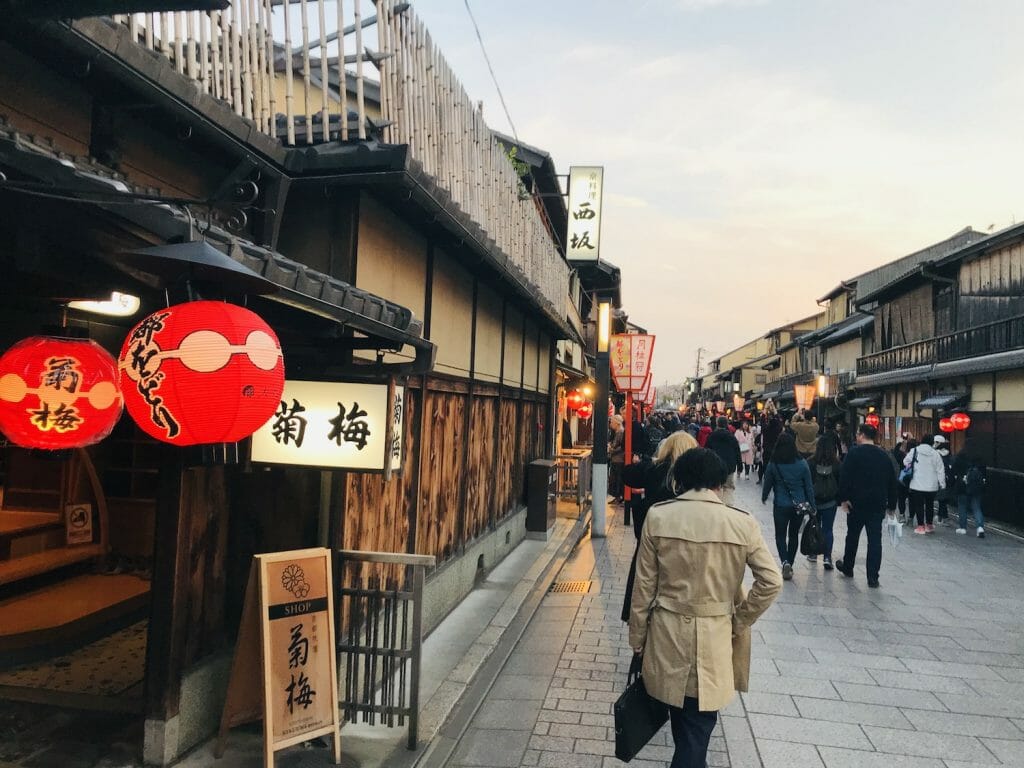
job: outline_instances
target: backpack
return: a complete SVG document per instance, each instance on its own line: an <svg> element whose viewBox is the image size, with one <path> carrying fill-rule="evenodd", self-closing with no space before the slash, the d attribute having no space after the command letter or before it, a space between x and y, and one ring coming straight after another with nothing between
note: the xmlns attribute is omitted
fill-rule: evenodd
<svg viewBox="0 0 1024 768"><path fill-rule="evenodd" d="M983 469L973 464L967 471L964 478L966 491L968 495L982 495L986 482L985 475Z"/></svg>
<svg viewBox="0 0 1024 768"><path fill-rule="evenodd" d="M838 492L838 484L835 473L832 466L815 465L813 481L813 488L816 501L830 501L835 499Z"/></svg>

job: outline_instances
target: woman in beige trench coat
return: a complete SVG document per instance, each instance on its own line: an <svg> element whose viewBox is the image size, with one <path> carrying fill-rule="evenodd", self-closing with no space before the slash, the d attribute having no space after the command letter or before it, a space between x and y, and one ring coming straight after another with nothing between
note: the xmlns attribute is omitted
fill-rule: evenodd
<svg viewBox="0 0 1024 768"><path fill-rule="evenodd" d="M642 675L647 692L668 705L676 749L671 768L705 765L708 744L720 710L730 702L737 690L746 690L750 661L749 629L774 600L783 585L780 572L764 540L758 522L745 512L725 505L715 493L725 481L727 469L713 452L697 448L682 455L672 469L677 489L684 489L678 498L650 507L640 541L628 636L634 652L643 654ZM742 581L748 565L755 579L749 593L744 592Z"/></svg>

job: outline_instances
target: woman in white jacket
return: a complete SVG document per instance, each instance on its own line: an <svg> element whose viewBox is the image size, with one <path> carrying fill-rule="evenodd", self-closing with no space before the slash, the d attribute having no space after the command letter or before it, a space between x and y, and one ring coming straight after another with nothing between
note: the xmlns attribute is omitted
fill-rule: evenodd
<svg viewBox="0 0 1024 768"><path fill-rule="evenodd" d="M904 461L904 467L913 467L913 474L909 488L910 511L916 518L917 525L914 534L934 533L934 504L937 492L945 487L945 467L941 456L933 447L934 435L925 435L918 446L908 453Z"/></svg>

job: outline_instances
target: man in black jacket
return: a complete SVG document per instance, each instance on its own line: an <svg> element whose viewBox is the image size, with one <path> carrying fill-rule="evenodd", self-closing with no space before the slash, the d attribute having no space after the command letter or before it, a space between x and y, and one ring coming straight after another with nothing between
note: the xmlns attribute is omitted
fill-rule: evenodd
<svg viewBox="0 0 1024 768"><path fill-rule="evenodd" d="M882 525L886 510L895 510L897 499L897 483L891 460L885 451L876 445L877 429L867 424L863 424L858 428L856 444L849 452L843 464L837 501L848 514L848 529L843 559L835 562L836 569L848 577L852 577L861 531L865 530L867 537L867 549L866 568L869 587L878 588L882 549Z"/></svg>
<svg viewBox="0 0 1024 768"><path fill-rule="evenodd" d="M717 428L708 436L705 448L713 451L724 463L728 474L726 482L721 488L720 495L724 503L731 504L733 492L735 488L735 475L737 466L741 463L741 454L738 441L728 428L729 422L727 417L718 417L717 422Z"/></svg>

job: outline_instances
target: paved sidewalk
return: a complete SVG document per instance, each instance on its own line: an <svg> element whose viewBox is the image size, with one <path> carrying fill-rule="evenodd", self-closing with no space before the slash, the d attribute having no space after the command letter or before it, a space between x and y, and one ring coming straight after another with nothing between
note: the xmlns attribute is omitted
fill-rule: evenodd
<svg viewBox="0 0 1024 768"><path fill-rule="evenodd" d="M897 548L885 541L880 590L868 590L863 569L863 548L852 580L801 559L778 601L755 627L751 692L737 698L724 713L711 745L708 765L741 768L955 768L1024 764L1024 593L1021 589L1024 548L1017 540L991 533L985 540L955 535L950 527L928 536L906 534ZM449 765L465 768L532 766L620 766L613 754L612 703L623 688L630 657L624 624L619 619L626 574L634 543L631 527L623 527L621 508L613 508L607 539L585 539L558 579L595 579L587 595L548 595L459 742ZM763 507L754 480L739 480L735 502L760 519L772 547L771 503ZM667 729L630 765L642 768L667 765L673 751ZM836 526L837 554L846 533L842 514Z"/></svg>

